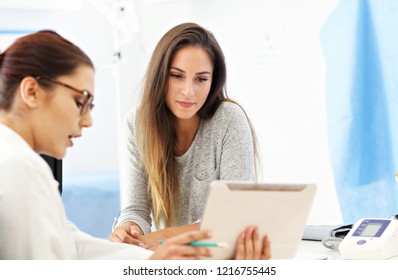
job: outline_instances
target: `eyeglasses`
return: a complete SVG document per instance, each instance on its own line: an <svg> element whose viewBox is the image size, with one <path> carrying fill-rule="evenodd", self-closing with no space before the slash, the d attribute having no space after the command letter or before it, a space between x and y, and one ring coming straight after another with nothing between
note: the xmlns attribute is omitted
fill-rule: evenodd
<svg viewBox="0 0 398 280"><path fill-rule="evenodd" d="M80 114L82 115L86 113L89 109L90 111L93 109L94 105L93 103L94 97L89 91L85 90L81 90L69 85L59 81L42 76L39 76L35 78L37 81L44 80L45 80L52 83L63 86L74 91L83 95L84 99L84 101L79 105L81 105Z"/></svg>

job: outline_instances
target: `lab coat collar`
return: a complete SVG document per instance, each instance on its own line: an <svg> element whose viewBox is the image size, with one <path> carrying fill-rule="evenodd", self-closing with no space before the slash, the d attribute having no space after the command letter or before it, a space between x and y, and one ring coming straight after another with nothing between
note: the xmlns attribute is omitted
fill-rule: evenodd
<svg viewBox="0 0 398 280"><path fill-rule="evenodd" d="M14 143L18 145L23 146L30 149L31 150L33 150L30 146L19 134L9 127L3 124L0 124L0 139Z"/></svg>

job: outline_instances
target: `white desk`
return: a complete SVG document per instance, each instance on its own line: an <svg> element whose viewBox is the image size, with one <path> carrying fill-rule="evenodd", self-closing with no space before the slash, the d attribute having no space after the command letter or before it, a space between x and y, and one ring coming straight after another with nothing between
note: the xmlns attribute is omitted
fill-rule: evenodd
<svg viewBox="0 0 398 280"><path fill-rule="evenodd" d="M340 252L336 250L332 250L325 247L324 247L320 241L310 241L302 240L299 248L295 258L293 259L302 260L316 259L321 260L333 260L333 259L337 260L341 260L342 258Z"/></svg>
<svg viewBox="0 0 398 280"><path fill-rule="evenodd" d="M296 255L295 260L343 260L343 259L339 251L329 249L323 246L321 242L317 241L310 241L302 240L300 246ZM397 256L390 259L388 260L398 260L398 256Z"/></svg>

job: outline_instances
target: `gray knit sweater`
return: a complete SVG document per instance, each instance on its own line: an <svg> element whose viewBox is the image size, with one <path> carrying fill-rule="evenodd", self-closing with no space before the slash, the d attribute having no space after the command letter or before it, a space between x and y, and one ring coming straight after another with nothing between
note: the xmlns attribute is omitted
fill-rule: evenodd
<svg viewBox="0 0 398 280"><path fill-rule="evenodd" d="M244 181L253 180L254 166L254 158L252 136L247 119L242 109L234 103L224 101L211 119L207 120L202 120L191 146L185 154L176 158L180 174L180 212L177 216L179 217L174 226L182 225L196 222L201 218L205 205L211 181L216 180L235 180ZM123 129L123 137L121 179L122 210L116 226L128 221L132 221L138 224L145 234L150 232L152 224L150 200L147 193L147 178L140 162L135 137L135 117L136 109L131 109L126 117Z"/></svg>

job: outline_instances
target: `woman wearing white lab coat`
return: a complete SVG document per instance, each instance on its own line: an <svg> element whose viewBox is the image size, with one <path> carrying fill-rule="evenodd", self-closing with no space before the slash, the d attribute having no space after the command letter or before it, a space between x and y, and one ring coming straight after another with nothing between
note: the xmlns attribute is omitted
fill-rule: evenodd
<svg viewBox="0 0 398 280"><path fill-rule="evenodd" d="M58 185L45 161L37 154L43 153L60 159L64 157L67 147L73 146L73 138L81 136L83 129L92 125L91 112L93 97L94 73L92 61L77 47L54 32L44 31L21 38L0 55L0 259L113 259L180 258L189 258L208 253L202 248L199 252L188 246L177 246L180 249L189 251L170 254L170 248L154 252L135 246L124 246L89 236L81 232L67 220L58 190ZM196 232L187 239L191 240L203 238L205 234ZM186 244L190 240L179 240L175 244Z"/></svg>
<svg viewBox="0 0 398 280"><path fill-rule="evenodd" d="M89 57L73 44L52 31L42 31L17 39L10 47L0 54L0 259L191 259L209 255L210 251L203 247L186 246L189 242L209 237L209 232L195 231L166 240L155 252L133 245L114 243L93 237L80 231L67 219L58 190L58 184L53 178L50 168L38 154L45 154L60 159L65 156L67 147L73 147L73 139L82 135L83 128L92 126L91 111L93 107L94 77L94 67ZM270 258L268 240L259 240L255 230L249 228L237 239L236 259Z"/></svg>

